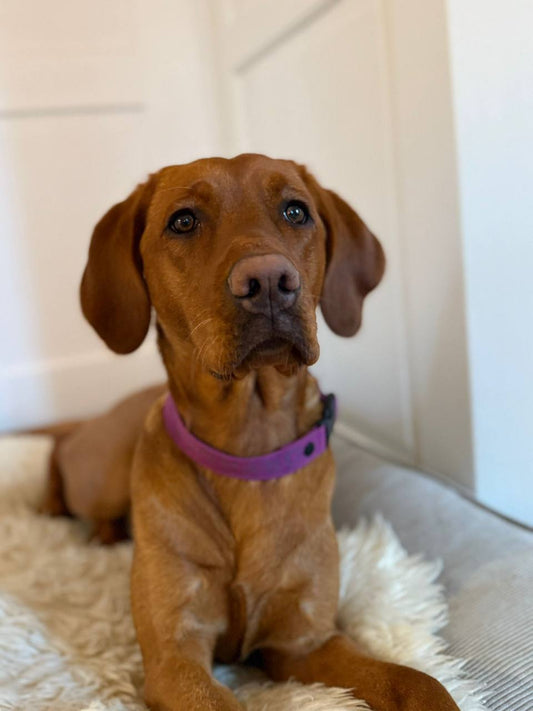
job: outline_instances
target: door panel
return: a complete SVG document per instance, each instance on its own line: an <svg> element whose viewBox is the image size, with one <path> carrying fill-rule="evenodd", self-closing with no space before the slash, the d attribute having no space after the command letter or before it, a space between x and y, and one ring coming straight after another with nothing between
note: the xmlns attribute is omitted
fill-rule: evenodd
<svg viewBox="0 0 533 711"><path fill-rule="evenodd" d="M0 343L0 430L22 428L96 413L126 393L165 376L152 333L139 351L126 358L112 355L82 317L77 290L94 224L113 203L124 199L135 185L163 165L219 153L210 42L211 30L208 0L136 0L0 0L0 239L3 245L0 272L1 332L8 335Z"/></svg>
<svg viewBox="0 0 533 711"><path fill-rule="evenodd" d="M81 317L78 294L79 283L93 226L110 205L124 198L135 185L133 176L142 176L144 171L142 150L138 145L142 114L116 114L44 117L6 122L0 133L2 142L6 148L0 169L7 186L0 203L11 255L11 278L17 281L15 292L20 300L16 309L8 310L9 331L24 329L26 336L9 339L3 350L5 366L24 366L33 361L36 352L45 354L48 359L69 358L100 347L99 340ZM22 307L26 317L20 318Z"/></svg>
<svg viewBox="0 0 533 711"><path fill-rule="evenodd" d="M128 0L94 0L87 2L64 0L47 0L43 3L32 0L1 0L0 10L0 109L12 113L35 109L46 110L90 104L113 105L142 102L143 91L139 76L138 53L139 37L136 13Z"/></svg>
<svg viewBox="0 0 533 711"><path fill-rule="evenodd" d="M273 46L283 42L288 34L315 20L319 15L340 0L269 0L216 0L216 8L220 13L220 18L224 28L222 39L227 59L231 66L241 68L253 62L260 54L269 52Z"/></svg>

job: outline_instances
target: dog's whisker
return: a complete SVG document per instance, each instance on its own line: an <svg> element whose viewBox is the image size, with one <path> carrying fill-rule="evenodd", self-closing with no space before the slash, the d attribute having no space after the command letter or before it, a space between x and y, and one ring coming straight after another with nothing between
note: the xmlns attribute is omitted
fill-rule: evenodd
<svg viewBox="0 0 533 711"><path fill-rule="evenodd" d="M204 357L207 350L212 343L216 343L217 337L216 337L214 342L211 342L206 338L200 347L197 356L198 360L200 363L201 367L205 368L206 366L205 357Z"/></svg>
<svg viewBox="0 0 533 711"><path fill-rule="evenodd" d="M192 337L196 330L208 323L215 320L214 317L209 317L201 321L193 328L189 335Z"/></svg>

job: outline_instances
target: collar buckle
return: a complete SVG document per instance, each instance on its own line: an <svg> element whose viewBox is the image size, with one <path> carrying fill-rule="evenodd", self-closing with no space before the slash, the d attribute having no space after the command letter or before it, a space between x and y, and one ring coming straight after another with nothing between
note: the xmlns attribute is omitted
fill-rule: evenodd
<svg viewBox="0 0 533 711"><path fill-rule="evenodd" d="M330 436L333 430L336 416L336 400L335 395L332 393L323 397L323 413L321 418L316 425L318 427L324 426L326 431L326 441L329 443Z"/></svg>

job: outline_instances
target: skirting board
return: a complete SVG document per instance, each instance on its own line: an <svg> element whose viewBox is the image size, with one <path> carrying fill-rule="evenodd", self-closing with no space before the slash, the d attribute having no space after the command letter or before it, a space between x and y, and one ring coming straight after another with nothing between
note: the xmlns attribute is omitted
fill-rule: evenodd
<svg viewBox="0 0 533 711"><path fill-rule="evenodd" d="M165 380L165 375L155 343L147 341L137 352L126 357L114 355L104 349L83 355L58 359L6 369L2 374L0 382L0 432L21 430L89 416L100 412L112 403L136 389Z"/></svg>
<svg viewBox="0 0 533 711"><path fill-rule="evenodd" d="M365 434L340 419L335 425L335 434L344 439L354 444L361 449L384 459L403 465L412 467L414 464L413 460L408 457L405 452L390 446L385 443L378 440Z"/></svg>

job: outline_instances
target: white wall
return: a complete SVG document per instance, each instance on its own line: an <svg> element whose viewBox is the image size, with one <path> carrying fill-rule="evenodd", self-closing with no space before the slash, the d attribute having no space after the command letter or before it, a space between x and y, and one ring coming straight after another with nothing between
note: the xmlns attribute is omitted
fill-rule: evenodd
<svg viewBox="0 0 533 711"><path fill-rule="evenodd" d="M485 503L509 515L533 524L533 111L533 3L529 0L510 0L504 3L494 0L448 0L450 54L452 71L466 287L476 486L476 494Z"/></svg>
<svg viewBox="0 0 533 711"><path fill-rule="evenodd" d="M458 209L458 192L445 0L387 0L386 6L393 136L396 165L397 196L409 343L409 360L417 451L415 463L423 469L431 471L471 490L475 487L472 451L466 328L465 319L463 260Z"/></svg>

